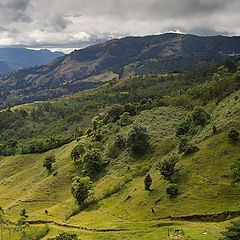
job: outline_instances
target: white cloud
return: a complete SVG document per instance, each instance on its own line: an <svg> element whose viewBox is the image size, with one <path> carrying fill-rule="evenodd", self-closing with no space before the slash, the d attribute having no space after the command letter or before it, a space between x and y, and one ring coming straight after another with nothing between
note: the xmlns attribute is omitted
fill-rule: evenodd
<svg viewBox="0 0 240 240"><path fill-rule="evenodd" d="M179 31L207 35L219 34L240 35L240 29L239 24L240 14L239 10L240 4L238 0L163 0L73 0L64 1L54 0L0 0L0 46L15 45L25 45L31 47L52 46L50 47L62 48L66 47L70 48L81 47L88 44L112 38L117 38L129 35L142 35L162 33L168 31Z"/></svg>

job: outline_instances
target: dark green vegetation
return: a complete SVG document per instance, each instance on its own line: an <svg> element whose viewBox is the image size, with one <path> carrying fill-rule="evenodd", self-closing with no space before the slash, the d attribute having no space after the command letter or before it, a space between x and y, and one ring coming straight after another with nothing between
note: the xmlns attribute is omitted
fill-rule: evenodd
<svg viewBox="0 0 240 240"><path fill-rule="evenodd" d="M236 183L240 182L240 158L238 158L238 160L237 158L231 167L231 171L232 170L230 174L231 179L232 177L232 182L235 183Z"/></svg>
<svg viewBox="0 0 240 240"><path fill-rule="evenodd" d="M33 50L22 48L0 48L0 60L1 58L0 67L0 74L4 74L10 72L16 71L20 69L34 66L39 65L45 64L55 59L64 55L64 53L60 52L52 52L46 49L37 50Z"/></svg>
<svg viewBox="0 0 240 240"><path fill-rule="evenodd" d="M73 180L71 191L74 197L79 205L84 202L84 200L88 198L89 194L89 191L92 187L92 182L91 182L89 177L82 178L78 177L75 177Z"/></svg>
<svg viewBox="0 0 240 240"><path fill-rule="evenodd" d="M222 73L215 76L211 83L205 82L210 80L214 72L217 71L218 66L214 65L190 72L186 73L159 75L155 74L131 77L126 79L119 80L115 79L104 85L96 89L71 96L72 97L58 99L51 101L22 106L12 109L10 104L6 104L7 110L0 112L0 154L6 156L19 153L41 153L60 146L80 137L83 133L82 128L88 124L93 116L103 113L107 110L107 114L104 117L104 122L111 122L120 121L120 126L125 126L132 123L131 117L144 110L159 106L169 106L167 105L182 106L192 110L196 101L202 101L203 103L210 100L208 98L219 100L233 91L238 88L236 74L232 74L237 68L236 62L227 62L224 64L230 66L231 71L227 73L226 77L230 76L226 81ZM183 123L179 125L177 135L185 134L186 131L194 131L195 127L206 123L208 116L201 108L196 108L194 112ZM197 84L202 82L206 83L188 90L187 94L181 94L187 89ZM92 120L96 122L92 128L96 128L98 123L97 119ZM100 138L102 134L95 132L95 137ZM215 89L219 92L215 93L206 88ZM230 80L232 82L227 87L225 82ZM217 87L218 80L223 83ZM221 85L223 90L217 90ZM200 115L202 119L196 120ZM172 97L166 97L167 93ZM205 95L207 99L202 99ZM199 94L202 90L203 94ZM114 103L122 103L114 105Z"/></svg>
<svg viewBox="0 0 240 240"><path fill-rule="evenodd" d="M14 105L37 101L46 100L71 94L88 89L93 88L105 82L114 78L122 78L136 75L155 74L170 72L180 72L188 70L198 69L213 62L218 63L226 59L233 58L232 53L240 53L240 41L239 37L223 37L219 36L213 37L204 37L169 33L155 36L137 37L128 37L121 39L112 40L102 44L93 45L81 50L77 50L63 57L60 57L45 65L24 69L12 74L1 76L0 81L0 104L10 100Z"/></svg>
<svg viewBox="0 0 240 240"><path fill-rule="evenodd" d="M43 239L68 239L71 234L76 234L79 239L138 239L143 240L168 239L167 227L178 230L183 228L186 239L197 240L204 238L210 240L218 239L233 217L239 219L239 170L240 140L236 137L240 124L240 70L237 62L228 62L223 66L214 65L188 73L154 74L133 77L120 80L115 79L96 89L52 101L30 104L12 108L8 105L8 109L1 112L1 136L4 140L1 147L4 157L0 157L0 203L5 213L1 215L4 222L11 220L11 228L14 222L29 231L38 225L49 224L50 230ZM56 161L50 166L55 170L47 172L43 165L54 154ZM28 154L9 156L17 153L23 153L21 149L39 149ZM12 128L16 138L8 139ZM25 212L19 219L19 211L26 208ZM57 139L66 139L70 142L65 144ZM63 145L56 149L55 144ZM25 130L28 134L22 135Z"/></svg>
<svg viewBox="0 0 240 240"><path fill-rule="evenodd" d="M43 166L44 167L49 171L47 172L51 172L52 168L52 165L56 160L54 155L48 155L50 156L46 156L44 161Z"/></svg>
<svg viewBox="0 0 240 240"><path fill-rule="evenodd" d="M149 174L147 174L144 180L145 190L150 191L150 187L152 184L152 179Z"/></svg>
<svg viewBox="0 0 240 240"><path fill-rule="evenodd" d="M231 222L232 225L228 227L226 232L222 232L222 234L224 237L219 240L235 240L240 239L240 221L235 221L237 222Z"/></svg>
<svg viewBox="0 0 240 240"><path fill-rule="evenodd" d="M57 237L56 235L56 238L48 238L48 240L78 240L78 238L76 234L61 233L61 235L60 233Z"/></svg>

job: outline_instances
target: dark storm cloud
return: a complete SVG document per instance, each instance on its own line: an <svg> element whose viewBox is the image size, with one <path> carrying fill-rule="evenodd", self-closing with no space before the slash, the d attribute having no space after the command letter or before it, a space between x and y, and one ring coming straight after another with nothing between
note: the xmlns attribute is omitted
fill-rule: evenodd
<svg viewBox="0 0 240 240"><path fill-rule="evenodd" d="M155 34L172 31L202 35L240 35L240 29L239 23L240 17L240 0L135 0L70 0L66 1L56 0L0 0L0 30L2 33L0 39L0 45L10 45L14 44L34 46L82 46L83 43L91 43L101 41L106 39L122 37L128 35L140 35Z"/></svg>

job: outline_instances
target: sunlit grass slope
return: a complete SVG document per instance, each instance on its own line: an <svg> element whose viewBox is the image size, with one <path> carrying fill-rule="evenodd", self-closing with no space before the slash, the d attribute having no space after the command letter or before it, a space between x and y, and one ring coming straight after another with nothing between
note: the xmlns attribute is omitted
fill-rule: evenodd
<svg viewBox="0 0 240 240"><path fill-rule="evenodd" d="M213 223L179 221L172 218L177 217L196 215L216 214L226 211L238 211L240 206L240 184L232 185L229 176L231 164L240 156L240 142L231 142L227 135L231 127L239 128L239 118L240 100L234 100L235 94L225 98L216 108L211 105L206 106L211 115L211 120L205 128L199 130L199 134L191 139L196 143L200 150L192 155L182 156L177 166L180 170L178 180L179 195L171 199L166 192L167 183L156 168L156 162L172 151L176 149L179 141L175 135L176 126L185 118L188 113L185 109L174 107L159 107L143 111L138 115L132 118L133 124L120 128L116 123L103 126L107 133L103 144L92 142L93 146L99 148L104 156L109 159L109 163L104 172L95 181L93 190L97 203L82 211L77 212L71 193L71 183L73 177L81 173L69 157L72 148L78 143L74 142L42 154L20 155L0 158L0 204L5 211L5 217L15 222L20 218L19 213L21 209L26 208L29 221L34 220L54 221L58 223L63 223L69 226L62 227L50 224L51 229L47 237L54 236L61 231L76 232L81 239L167 239L167 227L184 229L187 239L202 239L204 231L208 233L206 239L218 239L220 233L229 222ZM133 125L141 125L146 127L151 139L151 146L148 152L141 156L132 155L128 150L113 152L112 144L117 134L126 136ZM56 157L56 161L53 165L53 171L49 174L42 166L44 158L53 152ZM144 191L144 178L147 173L151 175L153 182L151 187L152 191ZM212 131L212 125L217 125L218 133L213 136ZM119 230L119 232L97 232L93 230ZM81 142L90 143L90 139L83 135ZM78 226L88 228L88 230L74 229L70 226ZM57 172L57 176L53 176L53 172ZM47 215L44 211L49 210Z"/></svg>

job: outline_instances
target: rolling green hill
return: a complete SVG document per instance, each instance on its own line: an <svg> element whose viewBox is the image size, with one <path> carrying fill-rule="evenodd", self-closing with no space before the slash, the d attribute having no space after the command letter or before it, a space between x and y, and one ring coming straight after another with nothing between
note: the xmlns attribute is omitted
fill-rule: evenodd
<svg viewBox="0 0 240 240"><path fill-rule="evenodd" d="M45 109L49 108L52 115L56 120L61 116L56 114L56 106L72 106L75 101L94 106L83 119L76 118L76 122L89 121L84 133L79 134L75 140L46 152L0 157L0 205L4 211L3 218L19 224L14 233L13 223L3 223L3 233L6 237L10 228L13 239L18 239L22 232L42 235L42 239L52 238L62 232L74 233L81 239L170 239L166 232L169 228L171 235L175 229L185 232L185 239L199 240L204 238L211 240L218 239L222 232L232 219L239 219L240 213L239 205L240 187L239 183L232 184L231 167L240 156L240 140L230 140L229 133L232 128L239 132L240 111L239 69L232 72L221 66L208 81L196 81L186 92L182 87L176 92L165 90L151 99L149 94L162 88L162 78L186 84L188 78L178 74L144 76L113 81L96 89L75 95L70 98L59 99L51 102L30 104L16 107L15 110L35 111L46 104ZM81 145L87 153L94 149L98 150L101 158L108 162L102 170L94 174L86 171L85 154L74 161L69 156L76 145ZM75 176L85 176L89 174L93 182L92 195L79 207L75 202L71 192L72 181ZM164 159L169 159L174 151L179 158L175 167L176 171L173 178L166 180L158 169ZM48 172L43 166L44 159L51 154L57 158L52 171ZM145 190L144 179L148 173L152 179L151 191ZM140 139L130 140L136 134L136 127L143 130L140 140L140 148L136 144ZM178 193L171 195L166 192L167 187L174 183ZM188 143L183 153L179 152L179 146L186 137ZM114 104L122 101L114 97L119 95L119 91L128 96L122 99L124 105ZM21 209L26 209L27 218L23 219L26 223L19 221ZM132 102L131 89L135 89L136 97ZM36 121L34 127L38 128L43 120L40 116L41 121ZM35 132L35 137L40 137L43 131L39 129L39 133ZM195 80L202 76L199 72L195 72ZM45 119L45 125L52 124ZM149 145L147 140L146 133L150 140ZM140 91L141 87L147 91ZM102 102L108 98L109 102ZM94 105L94 100L99 105ZM29 119L27 124L32 124ZM49 225L50 231L45 225ZM194 75L190 72L189 77Z"/></svg>
<svg viewBox="0 0 240 240"><path fill-rule="evenodd" d="M233 58L233 51L237 56L240 51L239 46L239 37L225 37L221 36L209 37L203 37L191 35L167 33L167 34L139 37L128 37L120 39L114 39L104 43L90 46L84 49L77 50L67 55L58 58L47 64L25 69L12 74L4 75L0 77L0 103L11 101L14 105L55 98L75 93L98 86L103 83L100 81L88 81L87 79L94 76L98 79L98 75L110 73L110 76L117 74L119 78L137 74L162 73L174 71L181 71L197 69L214 62L220 62L224 59Z"/></svg>

